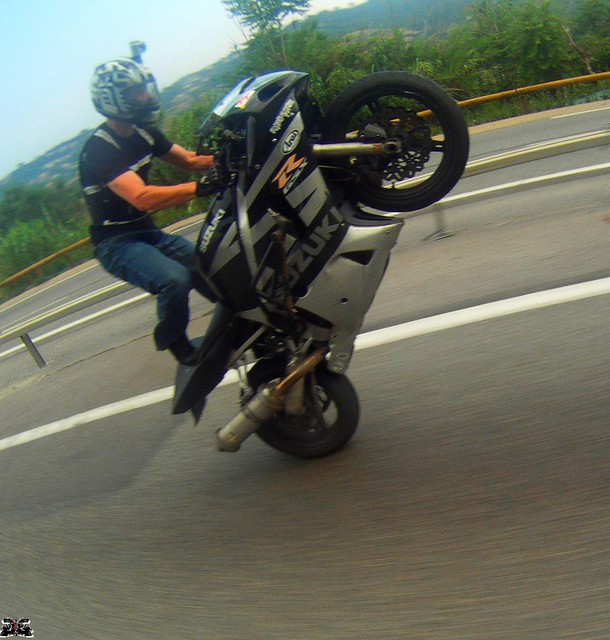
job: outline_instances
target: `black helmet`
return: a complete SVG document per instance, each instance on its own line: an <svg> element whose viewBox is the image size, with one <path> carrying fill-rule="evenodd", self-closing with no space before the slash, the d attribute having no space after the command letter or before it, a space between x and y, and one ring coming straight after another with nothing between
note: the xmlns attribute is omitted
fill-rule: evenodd
<svg viewBox="0 0 610 640"><path fill-rule="evenodd" d="M156 120L160 112L159 92L154 77L146 66L129 58L120 58L100 65L95 69L91 85L92 100L96 110L105 117L133 124L150 124Z"/></svg>

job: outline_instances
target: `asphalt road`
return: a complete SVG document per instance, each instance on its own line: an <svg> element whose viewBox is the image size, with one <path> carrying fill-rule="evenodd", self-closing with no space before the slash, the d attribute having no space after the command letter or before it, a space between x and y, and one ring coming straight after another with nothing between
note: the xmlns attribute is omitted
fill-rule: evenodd
<svg viewBox="0 0 610 640"><path fill-rule="evenodd" d="M201 425L194 429L188 417L171 417L168 400L118 414L107 405L171 385L174 370L170 357L152 350L153 302L147 299L47 341L51 364L37 373L25 352L0 359L0 439L104 406L104 416L63 432L0 451L3 511L0 515L0 616L30 618L36 637L262 639L509 639L608 638L610 634L610 492L609 295L601 295L357 350L349 374L359 394L362 412L359 430L346 450L326 459L305 463L277 453L252 437L237 455L214 451L213 433L237 412L235 384L215 390ZM363 331L367 332L490 301L609 276L610 225L607 180L597 177L542 187L452 210L449 220L454 236L436 242L422 241L435 227L429 217L408 221ZM528 165L527 174L607 160L607 148ZM207 303L195 301L194 331L205 327ZM516 169L498 173L497 179L512 179ZM69 287L86 286L75 277Z"/></svg>

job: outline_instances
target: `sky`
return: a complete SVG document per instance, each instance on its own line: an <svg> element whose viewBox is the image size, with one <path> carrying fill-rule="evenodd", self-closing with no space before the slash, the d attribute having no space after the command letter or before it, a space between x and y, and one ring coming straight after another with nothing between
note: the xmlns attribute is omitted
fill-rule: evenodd
<svg viewBox="0 0 610 640"><path fill-rule="evenodd" d="M221 0L0 0L0 140L2 148L0 155L0 180L22 163L28 163L55 146L76 136L83 130L95 127L103 118L95 112L90 100L89 85L93 70L98 64L114 58L130 55L129 42L143 40L147 46L143 59L155 76L161 90L182 77L212 64L232 51L235 46L243 43L244 37L237 23L227 12ZM310 0L310 14L360 4L366 0Z"/></svg>

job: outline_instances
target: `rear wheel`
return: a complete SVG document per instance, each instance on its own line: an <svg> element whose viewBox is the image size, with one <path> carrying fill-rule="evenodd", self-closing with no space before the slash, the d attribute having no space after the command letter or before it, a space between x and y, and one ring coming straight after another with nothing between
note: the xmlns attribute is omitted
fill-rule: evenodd
<svg viewBox="0 0 610 640"><path fill-rule="evenodd" d="M318 369L305 377L305 405L303 415L295 416L280 412L276 414L259 428L256 433L266 444L284 453L302 458L312 458L326 456L339 450L351 439L357 427L359 418L359 402L355 391L349 380L344 376L331 373L325 369ZM260 360L250 371L248 375L249 384L255 392L262 384L286 375L284 362L275 360Z"/></svg>
<svg viewBox="0 0 610 640"><path fill-rule="evenodd" d="M469 144L468 130L462 112L451 96L433 81L408 72L390 71L368 75L353 83L339 93L326 112L322 127L321 143L372 142L398 141L400 151L379 155L355 156L324 161L322 165L328 181L345 185L346 196L364 205L384 211L411 211L425 207L439 200L450 191L462 175L468 158Z"/></svg>

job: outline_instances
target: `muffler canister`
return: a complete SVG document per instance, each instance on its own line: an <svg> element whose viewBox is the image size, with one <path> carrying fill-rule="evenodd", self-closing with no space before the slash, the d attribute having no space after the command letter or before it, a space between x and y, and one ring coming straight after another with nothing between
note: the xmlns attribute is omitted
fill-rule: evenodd
<svg viewBox="0 0 610 640"><path fill-rule="evenodd" d="M217 431L216 438L217 451L232 452L238 451L243 441L259 428L283 407L283 397L276 392L277 384L270 383L262 387L258 392L228 424Z"/></svg>

